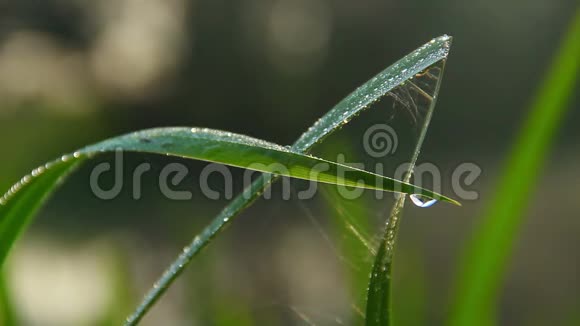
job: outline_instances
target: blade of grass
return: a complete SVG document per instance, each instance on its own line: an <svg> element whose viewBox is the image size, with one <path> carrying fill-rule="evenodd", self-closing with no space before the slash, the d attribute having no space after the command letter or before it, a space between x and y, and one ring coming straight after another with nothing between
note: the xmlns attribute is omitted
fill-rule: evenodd
<svg viewBox="0 0 580 326"><path fill-rule="evenodd" d="M191 128L161 128L137 132L113 138L85 148L51 163L27 176L0 199L0 264L3 262L13 243L32 217L43 200L62 176L68 175L68 170L77 162L99 153L120 150L162 154L220 163L252 170L320 182L372 189L422 194L428 197L440 199L454 203L455 201L415 186L365 171L291 151L284 147L246 136L215 130Z"/></svg>
<svg viewBox="0 0 580 326"><path fill-rule="evenodd" d="M368 81L342 100L311 127L293 144L292 149L298 152L308 152L316 144L348 122L374 102L380 99L397 86L433 64L447 57L451 38L445 35L434 39L410 53ZM265 189L276 179L269 175L263 175L248 187L217 215L211 223L187 245L174 261L164 272L155 284L145 296L132 315L127 318L126 325L136 325L146 313L163 294L197 254L210 243L216 235L220 232L241 212L259 198Z"/></svg>
<svg viewBox="0 0 580 326"><path fill-rule="evenodd" d="M9 252L13 244L21 233L30 223L34 215L40 208L52 192L70 172L71 173L85 158L79 158L76 160L63 160L56 164L51 164L49 169L40 170L36 169L31 175L25 177L15 185L2 197L0 197L0 268L2 267ZM36 178L34 182L30 182L32 178Z"/></svg>
<svg viewBox="0 0 580 326"><path fill-rule="evenodd" d="M392 324L391 301L392 295L391 284L393 265L393 258L400 219L401 218L406 196L400 195L396 201L391 211L389 218L386 223L385 230L375 258L369 283L366 312L366 326L387 326ZM444 72L446 58L442 58L441 63L441 71L427 112L408 168L404 180L409 181L411 177L431 120L438 96L440 87Z"/></svg>
<svg viewBox="0 0 580 326"><path fill-rule="evenodd" d="M454 326L467 325L494 325L494 308L506 268L508 258L511 253L537 178L540 173L551 142L567 107L567 103L574 91L580 66L580 10L578 10L547 75L532 105L530 113L521 130L505 166L493 198L460 261L456 293L454 294L449 324Z"/></svg>

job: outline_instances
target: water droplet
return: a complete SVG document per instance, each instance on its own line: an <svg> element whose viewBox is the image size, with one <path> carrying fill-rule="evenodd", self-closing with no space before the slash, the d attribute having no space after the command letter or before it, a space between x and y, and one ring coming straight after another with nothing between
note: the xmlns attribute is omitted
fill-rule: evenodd
<svg viewBox="0 0 580 326"><path fill-rule="evenodd" d="M79 158L81 155L81 153L79 152L74 152L73 155L75 158Z"/></svg>
<svg viewBox="0 0 580 326"><path fill-rule="evenodd" d="M417 206L422 208L426 208L431 206L437 202L437 200L435 199L428 199L421 196L419 195L414 194L410 195L410 197L411 201Z"/></svg>
<svg viewBox="0 0 580 326"><path fill-rule="evenodd" d="M42 167L39 167L33 170L31 174L32 174L32 176L36 177L44 172L45 170L44 166L40 166Z"/></svg>

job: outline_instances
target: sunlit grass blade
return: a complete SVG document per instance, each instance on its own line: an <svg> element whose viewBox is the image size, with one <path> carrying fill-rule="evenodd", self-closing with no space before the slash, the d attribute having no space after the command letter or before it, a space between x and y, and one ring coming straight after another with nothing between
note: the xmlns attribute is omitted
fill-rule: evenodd
<svg viewBox="0 0 580 326"><path fill-rule="evenodd" d="M391 309L392 303L392 290L391 285L393 266L393 258L400 219L401 218L406 196L400 195L396 201L387 220L383 236L376 255L372 270L368 289L366 313L366 326L385 326L392 325L392 313ZM445 66L446 58L444 58L437 63L439 72L428 109L424 119L414 151L404 180L408 182L411 177L425 138L437 100Z"/></svg>
<svg viewBox="0 0 580 326"><path fill-rule="evenodd" d="M67 175L70 168L77 162L99 153L120 150L162 154L219 163L252 170L320 182L379 190L421 194L428 197L456 203L454 200L415 186L365 171L298 153L278 145L246 136L216 130L191 128L161 128L137 132L113 138L85 148L48 164L25 177L14 187L0 199L0 264L3 262L12 244L34 214L43 200L52 190L61 177Z"/></svg>
<svg viewBox="0 0 580 326"><path fill-rule="evenodd" d="M72 172L76 166L82 162L84 158L79 158L76 160L63 160L58 163L50 164L48 170L44 167L36 169L31 174L24 177L16 184L2 197L0 197L0 268L1 268L14 242L31 221L35 214L52 192L68 174Z"/></svg>
<svg viewBox="0 0 580 326"><path fill-rule="evenodd" d="M523 220L525 211L546 157L552 140L577 84L580 62L580 10L578 10L547 75L532 105L530 113L522 128L512 150L487 211L469 242L460 262L456 292L454 296L449 324L454 326L471 325L495 325L495 307L506 268L507 262Z"/></svg>
<svg viewBox="0 0 580 326"><path fill-rule="evenodd" d="M315 145L334 132L368 107L374 102L385 96L397 86L433 64L447 57L451 38L445 35L434 39L415 50L384 70L343 99L320 119L293 144L292 149L298 152L308 152ZM231 222L233 218L254 202L275 179L270 175L263 175L248 187L217 215L211 223L206 227L188 244L174 261L164 272L156 283L145 296L142 302L127 320L125 325L135 325L164 293L175 279L181 274L193 257L209 244L213 238Z"/></svg>

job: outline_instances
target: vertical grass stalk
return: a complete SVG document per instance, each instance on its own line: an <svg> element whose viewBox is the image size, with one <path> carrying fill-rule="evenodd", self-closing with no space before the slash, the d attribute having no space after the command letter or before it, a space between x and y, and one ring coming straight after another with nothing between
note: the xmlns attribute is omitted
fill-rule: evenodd
<svg viewBox="0 0 580 326"><path fill-rule="evenodd" d="M366 312L366 326L387 326L392 324L392 290L391 283L393 268L393 259L400 220L406 197L405 195L399 195L390 213L389 219L387 221L381 242L377 251L377 255L375 259L369 283ZM435 89L432 100L427 111L407 172L404 179L406 183L411 179L414 168L422 147L432 116L436 103L445 67L445 58L441 62L441 71Z"/></svg>
<svg viewBox="0 0 580 326"><path fill-rule="evenodd" d="M574 91L580 66L580 8L576 13L572 23L553 62L533 104L530 113L521 130L495 190L494 197L469 243L460 261L458 279L449 324L453 326L474 325L496 325L495 307L511 251L524 218L525 210L533 193L534 185L543 165L552 141L565 112L569 100Z"/></svg>

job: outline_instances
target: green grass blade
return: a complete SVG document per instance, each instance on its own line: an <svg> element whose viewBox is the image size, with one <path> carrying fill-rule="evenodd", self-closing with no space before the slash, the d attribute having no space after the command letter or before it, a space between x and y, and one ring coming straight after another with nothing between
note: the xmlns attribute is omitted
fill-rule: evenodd
<svg viewBox="0 0 580 326"><path fill-rule="evenodd" d="M397 86L433 64L447 57L451 38L445 35L434 39L410 53L368 81L340 102L313 125L292 146L293 150L299 152L308 152L316 144L348 122L372 104L386 95ZM127 318L126 325L134 325L142 319L145 314L163 294L177 277L181 274L191 260L221 231L241 212L255 201L275 179L270 175L264 175L248 187L217 215L209 225L187 245L175 260L164 272L156 283L145 296L140 304L132 315Z"/></svg>
<svg viewBox="0 0 580 326"><path fill-rule="evenodd" d="M306 132L299 138L293 146L293 149L299 151L309 151L315 144L319 143L327 136L348 122L376 101L382 98L397 86L410 79L435 63L447 57L451 38L446 35L434 39L407 55L380 73L360 87L340 102L330 111L320 119Z"/></svg>
<svg viewBox="0 0 580 326"><path fill-rule="evenodd" d="M524 219L524 214L538 176L541 170L551 142L567 107L567 103L574 91L580 66L580 9L576 14L571 26L533 103L530 114L525 122L508 160L498 184L495 195L482 219L482 224L476 230L460 262L457 286L449 322L452 326L471 325L491 325L496 324L494 306L497 301L507 262L519 229Z"/></svg>
<svg viewBox="0 0 580 326"><path fill-rule="evenodd" d="M367 298L366 317L366 326L387 326L392 324L391 299L392 295L391 284L393 265L393 258L400 219L401 218L406 196L400 195L396 201L392 209L388 220L387 221L381 242L377 251L370 278ZM430 123L437 99L444 71L446 58L439 61L441 71L427 112L404 180L408 182L411 177Z"/></svg>
<svg viewBox="0 0 580 326"><path fill-rule="evenodd" d="M49 164L31 175L24 178L4 196L0 200L0 263L3 262L11 246L37 210L42 202L61 178L67 174L72 166L89 157L103 152L119 150L163 154L219 163L252 170L320 182L372 189L410 193L416 193L454 203L454 200L415 186L372 173L291 151L284 147L246 136L215 130L191 128L161 128L137 132L113 138L85 148Z"/></svg>
<svg viewBox="0 0 580 326"><path fill-rule="evenodd" d="M0 197L0 268L1 268L13 244L18 237L29 224L38 210L49 196L65 177L73 171L76 166L83 161L83 157L75 160L62 160L57 163L50 163L43 167L34 170L31 175L27 175L16 184L2 197Z"/></svg>

